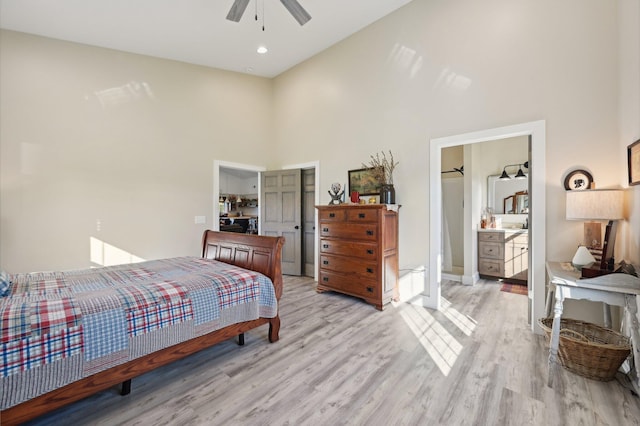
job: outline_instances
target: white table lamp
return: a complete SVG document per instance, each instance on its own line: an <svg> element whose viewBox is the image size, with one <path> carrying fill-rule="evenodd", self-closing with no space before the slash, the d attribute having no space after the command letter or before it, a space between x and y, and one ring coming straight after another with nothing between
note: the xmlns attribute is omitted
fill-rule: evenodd
<svg viewBox="0 0 640 426"><path fill-rule="evenodd" d="M617 220L624 219L624 192L620 189L605 189L601 190L571 190L566 192L566 220L584 220L584 245L588 247L602 248L602 254L601 269L606 269L607 263L612 263L616 232ZM601 246L601 224L593 221L608 220L604 242Z"/></svg>

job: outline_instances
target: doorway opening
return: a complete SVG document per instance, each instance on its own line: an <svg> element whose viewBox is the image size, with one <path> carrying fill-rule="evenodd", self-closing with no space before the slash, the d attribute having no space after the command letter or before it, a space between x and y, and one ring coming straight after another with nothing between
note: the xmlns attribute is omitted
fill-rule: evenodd
<svg viewBox="0 0 640 426"><path fill-rule="evenodd" d="M263 199L264 189L262 185L261 173L267 171L266 167L253 165L214 160L213 195L213 218L211 229L220 230L221 221L220 216L225 214L225 208L235 207L234 214L242 212L244 214L253 212L253 175L257 181L257 194L255 211L257 215L257 234L264 235L260 215L261 205L266 201ZM285 166L281 170L300 169L302 178L300 183L302 194L301 201L302 205L301 214L302 241L300 255L302 267L299 274L311 276L317 281L318 269L316 260L317 222L317 215L315 207L319 201L320 196L318 184L319 178L319 161ZM225 174L236 176L249 185L246 189L250 203L245 205L247 201L243 199L243 206L226 206L221 197L227 195L221 188Z"/></svg>
<svg viewBox="0 0 640 426"><path fill-rule="evenodd" d="M213 216L211 229L219 231L245 232L260 233L259 206L260 182L259 173L266 170L265 167L214 160L213 199Z"/></svg>
<svg viewBox="0 0 640 426"><path fill-rule="evenodd" d="M442 222L442 192L441 165L443 148L522 136L528 136L530 140L530 195L536 206L532 205L529 224L530 234L529 244L530 248L530 265L528 273L529 291L529 321L532 330L538 333L542 332L534 319L543 317L545 309L545 212L546 208L545 195L545 156L546 138L545 131L546 125L544 120L526 123L434 139L430 143L430 216L429 231L430 235L428 289L429 295L424 298L425 305L431 308L440 309L441 302L442 260L442 240L441 236ZM471 225L473 218L471 214L473 209L465 212L465 239L473 239L473 231Z"/></svg>

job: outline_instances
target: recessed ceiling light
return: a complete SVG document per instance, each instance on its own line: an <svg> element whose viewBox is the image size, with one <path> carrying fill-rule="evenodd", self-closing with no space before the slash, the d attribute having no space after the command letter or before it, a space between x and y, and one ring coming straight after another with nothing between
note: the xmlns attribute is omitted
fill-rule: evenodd
<svg viewBox="0 0 640 426"><path fill-rule="evenodd" d="M265 46L261 46L257 48L257 53L262 54L264 54L268 52L268 50Z"/></svg>

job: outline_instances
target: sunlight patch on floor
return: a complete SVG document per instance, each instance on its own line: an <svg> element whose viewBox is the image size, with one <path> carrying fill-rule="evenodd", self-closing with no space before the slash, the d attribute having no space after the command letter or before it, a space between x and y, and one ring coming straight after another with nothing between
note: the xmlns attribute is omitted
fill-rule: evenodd
<svg viewBox="0 0 640 426"><path fill-rule="evenodd" d="M454 324L464 333L469 337L475 329L477 324L477 321L470 317L459 312L459 311L452 307L452 304L448 300L441 296L441 307L440 311Z"/></svg>
<svg viewBox="0 0 640 426"><path fill-rule="evenodd" d="M463 347L431 314L428 310L422 307L408 304L400 312L400 313L405 322L429 355L438 367L445 377L448 375Z"/></svg>

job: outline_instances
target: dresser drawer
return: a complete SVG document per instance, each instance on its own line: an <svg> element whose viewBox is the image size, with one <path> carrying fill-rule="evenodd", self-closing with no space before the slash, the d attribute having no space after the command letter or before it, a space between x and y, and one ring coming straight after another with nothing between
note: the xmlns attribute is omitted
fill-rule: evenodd
<svg viewBox="0 0 640 426"><path fill-rule="evenodd" d="M330 254L355 257L376 261L378 257L378 246L374 243L355 242L343 240L325 239L321 239L320 244L320 252L323 254Z"/></svg>
<svg viewBox="0 0 640 426"><path fill-rule="evenodd" d="M321 209L318 214L318 218L320 222L325 221L344 221L346 218L346 213L345 209L337 208L333 209Z"/></svg>
<svg viewBox="0 0 640 426"><path fill-rule="evenodd" d="M348 271L348 273L355 277L359 277L365 279L377 280L379 277L377 264L374 262L369 262L359 259L341 256L321 255L320 258L320 268L326 270L341 272Z"/></svg>
<svg viewBox="0 0 640 426"><path fill-rule="evenodd" d="M504 260L504 244L502 243L481 242L478 247L479 253L479 258L487 258L491 259Z"/></svg>
<svg viewBox="0 0 640 426"><path fill-rule="evenodd" d="M352 239L372 241L376 242L378 238L377 223L360 223L338 222L331 222L325 221L320 223L320 237L332 237L344 239Z"/></svg>
<svg viewBox="0 0 640 426"><path fill-rule="evenodd" d="M500 277L504 276L504 262L499 261L495 261L484 259L479 259L479 274L483 275L487 275Z"/></svg>
<svg viewBox="0 0 640 426"><path fill-rule="evenodd" d="M504 242L504 233L502 232L478 232L478 240L484 242Z"/></svg>
<svg viewBox="0 0 640 426"><path fill-rule="evenodd" d="M353 208L347 211L347 220L355 222L377 222L378 220L379 210Z"/></svg>
<svg viewBox="0 0 640 426"><path fill-rule="evenodd" d="M324 270L321 269L319 275L319 285L326 289L333 290L355 296L369 298L380 298L380 284L375 281L366 280L347 274Z"/></svg>

